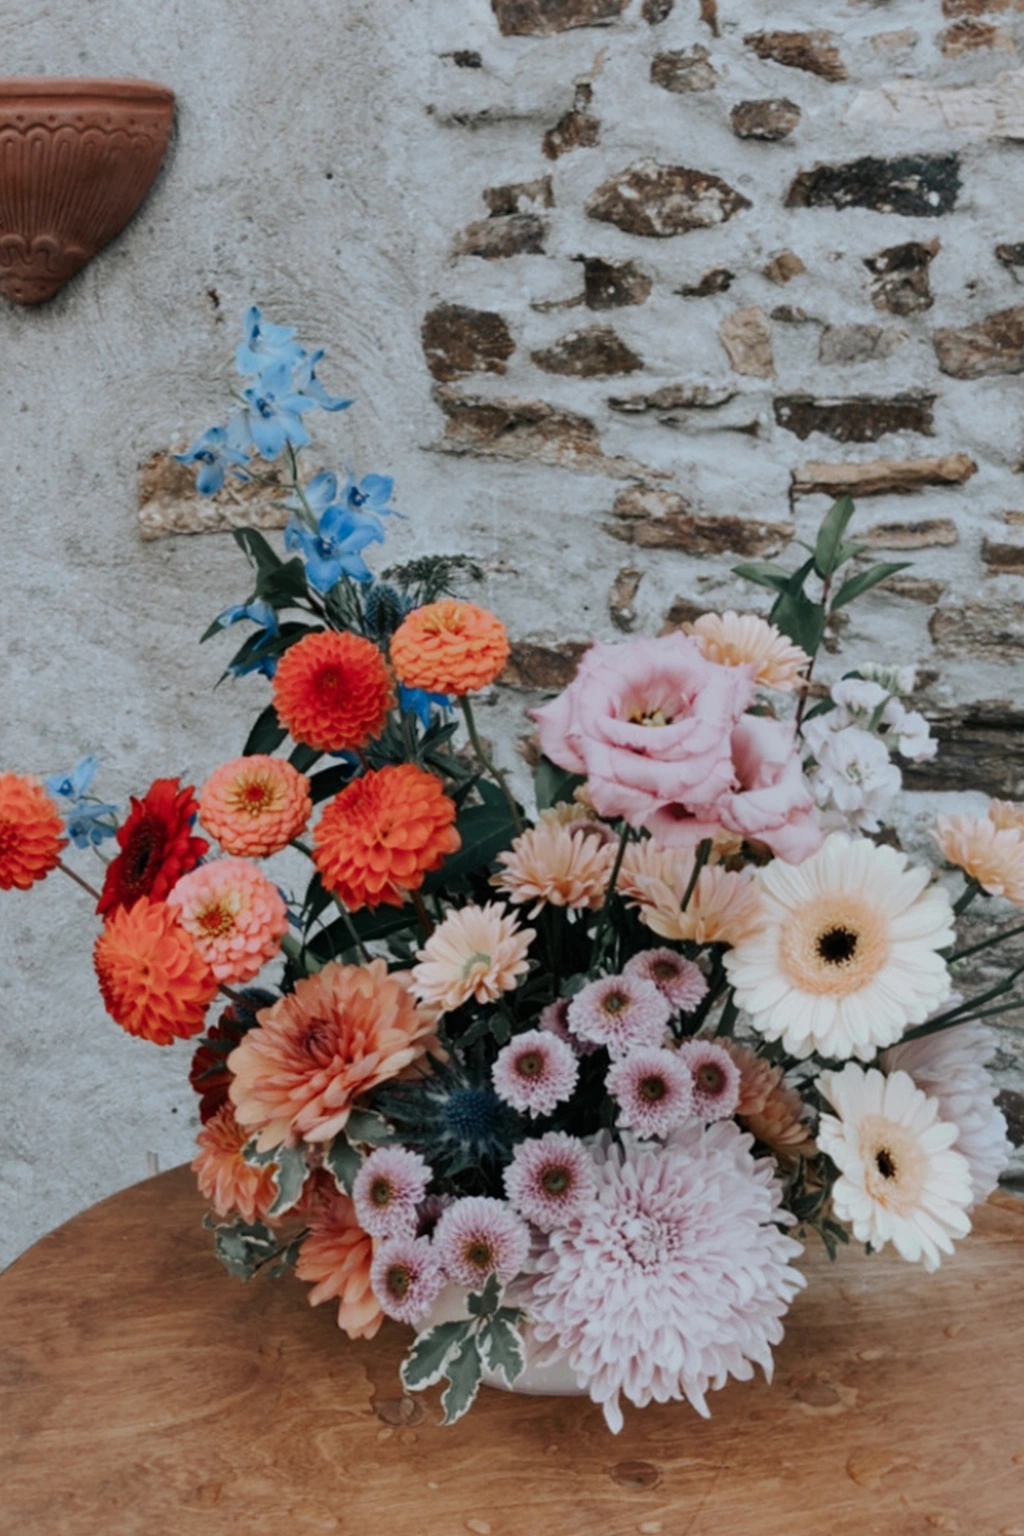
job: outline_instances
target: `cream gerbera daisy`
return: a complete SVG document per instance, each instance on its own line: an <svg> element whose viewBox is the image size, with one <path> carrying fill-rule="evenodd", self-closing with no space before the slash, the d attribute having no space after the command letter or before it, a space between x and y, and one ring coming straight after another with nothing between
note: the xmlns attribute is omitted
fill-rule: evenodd
<svg viewBox="0 0 1024 1536"><path fill-rule="evenodd" d="M583 910L598 910L602 906L616 854L614 842L603 837L599 830L590 836L587 830L593 827L583 807L571 807L578 815L562 820L545 813L538 825L527 830L513 842L511 849L498 854L498 862L506 867L492 878L492 884L516 904L534 903L528 917L534 918L546 904L567 908L571 921Z"/></svg>
<svg viewBox="0 0 1024 1536"><path fill-rule="evenodd" d="M472 997L481 1003L494 1002L504 991L513 990L528 967L527 953L536 931L519 928L516 917L499 903L489 903L482 907L473 905L449 913L418 953L419 962L411 973L413 991L422 1004L450 1013Z"/></svg>
<svg viewBox="0 0 1024 1536"><path fill-rule="evenodd" d="M907 1025L922 1022L950 994L949 970L939 951L953 941L953 915L949 898L924 868L907 868L907 857L891 848L838 833L831 835L819 851L797 867L776 860L757 873L761 910L759 928L725 956L725 963L738 1005L750 1014L755 1030L770 1041L781 1040L787 1052L801 1058L816 1052L834 1059L858 1058L866 1061L901 1037Z"/></svg>
<svg viewBox="0 0 1024 1536"><path fill-rule="evenodd" d="M618 882L618 891L636 906L641 920L656 933L669 940L734 945L757 930L760 919L760 901L751 871L733 872L713 863L702 868L684 912L681 904L693 878L694 850L679 847L663 848L649 838L627 845Z"/></svg>
<svg viewBox="0 0 1024 1536"><path fill-rule="evenodd" d="M756 668L753 680L760 685L782 691L791 691L801 682L810 658L802 649L794 645L773 625L753 614L740 615L730 610L722 614L706 613L684 628L692 633L705 657L714 663L730 666L750 664Z"/></svg>
<svg viewBox="0 0 1024 1536"><path fill-rule="evenodd" d="M936 1269L943 1254L953 1253L953 1240L965 1237L972 1227L967 1211L973 1198L968 1160L952 1148L958 1134L957 1127L941 1120L937 1101L926 1096L903 1070L886 1075L848 1063L841 1073L825 1072L817 1084L839 1117L822 1116L818 1144L837 1166L840 1174L831 1194L838 1219L849 1223L856 1239L880 1250L889 1240L907 1262L921 1261L929 1271Z"/></svg>
<svg viewBox="0 0 1024 1536"><path fill-rule="evenodd" d="M936 826L936 839L945 857L961 869L990 895L1002 896L1019 905L1024 905L1024 828L1018 825L1000 825L990 816L977 818L965 815L953 817L938 816Z"/></svg>

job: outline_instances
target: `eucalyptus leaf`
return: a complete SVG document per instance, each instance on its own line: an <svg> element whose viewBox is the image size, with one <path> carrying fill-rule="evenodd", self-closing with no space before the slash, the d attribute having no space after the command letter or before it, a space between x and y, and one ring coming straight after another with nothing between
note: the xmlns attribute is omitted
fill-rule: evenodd
<svg viewBox="0 0 1024 1536"><path fill-rule="evenodd" d="M437 1383L445 1374L445 1369L450 1356L468 1337L472 1324L467 1320L456 1320L439 1324L418 1335L409 1354L403 1362L400 1373L403 1384L410 1391L424 1390Z"/></svg>
<svg viewBox="0 0 1024 1536"><path fill-rule="evenodd" d="M824 634L825 612L823 606L813 602L800 591L782 593L771 610L771 618L781 632L812 657L816 654Z"/></svg>
<svg viewBox="0 0 1024 1536"><path fill-rule="evenodd" d="M732 568L732 574L756 584L770 588L780 593L788 590L789 573L778 567L765 563L754 562L739 565Z"/></svg>
<svg viewBox="0 0 1024 1536"><path fill-rule="evenodd" d="M442 1406L444 1410L443 1425L450 1426L459 1420L469 1409L475 1400L479 1390L482 1368L479 1346L475 1337L467 1337L456 1354L449 1359L445 1369L450 1383L442 1395Z"/></svg>

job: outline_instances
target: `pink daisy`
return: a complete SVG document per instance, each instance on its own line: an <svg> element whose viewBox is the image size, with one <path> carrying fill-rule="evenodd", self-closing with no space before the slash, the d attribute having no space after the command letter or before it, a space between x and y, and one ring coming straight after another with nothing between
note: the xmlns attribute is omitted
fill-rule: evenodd
<svg viewBox="0 0 1024 1536"><path fill-rule="evenodd" d="M704 974L698 965L668 948L660 947L638 953L625 965L623 975L637 976L652 982L667 1000L674 1010L683 1013L692 1013L707 995L708 985Z"/></svg>
<svg viewBox="0 0 1024 1536"><path fill-rule="evenodd" d="M370 1273L371 1288L383 1312L394 1320L414 1326L425 1317L446 1283L444 1275L428 1239L403 1236L384 1241L375 1254Z"/></svg>
<svg viewBox="0 0 1024 1536"><path fill-rule="evenodd" d="M671 1006L652 982L636 976L604 977L590 984L572 998L568 1012L568 1028L579 1037L594 1044L606 1046L612 1056L620 1056L640 1047L661 1045L672 1011Z"/></svg>
<svg viewBox="0 0 1024 1536"><path fill-rule="evenodd" d="M228 856L197 867L179 879L167 897L167 903L218 981L243 983L250 980L279 952L281 940L288 928L287 910L279 891L250 860Z"/></svg>
<svg viewBox="0 0 1024 1536"><path fill-rule="evenodd" d="M384 1147L376 1150L365 1160L353 1183L352 1196L357 1218L362 1228L374 1238L393 1238L409 1236L416 1232L418 1217L417 1208L423 1200L432 1172L420 1154L402 1147Z"/></svg>
<svg viewBox="0 0 1024 1536"><path fill-rule="evenodd" d="M564 1133L554 1132L520 1144L504 1174L505 1189L509 1199L522 1216L544 1231L549 1231L576 1218L596 1193L597 1183L593 1162L582 1142Z"/></svg>
<svg viewBox="0 0 1024 1536"><path fill-rule="evenodd" d="M693 1113L704 1122L728 1119L735 1113L740 1100L741 1076L738 1066L727 1051L712 1040L696 1039L683 1043L678 1053L692 1074Z"/></svg>
<svg viewBox="0 0 1024 1536"><path fill-rule="evenodd" d="M517 1110L535 1117L552 1114L557 1105L571 1098L579 1075L579 1061L571 1047L551 1033L538 1029L518 1035L500 1051L492 1070L492 1082L497 1096Z"/></svg>
<svg viewBox="0 0 1024 1536"><path fill-rule="evenodd" d="M606 1078L607 1091L616 1099L621 1111L619 1125L630 1128L643 1138L663 1137L694 1115L693 1079L690 1068L677 1051L659 1048L646 1048L631 1053L613 1064Z"/></svg>
<svg viewBox="0 0 1024 1536"><path fill-rule="evenodd" d="M442 1267L450 1280L472 1291L481 1291L492 1272L502 1284L509 1283L522 1269L530 1252L530 1233L525 1224L506 1201L481 1196L459 1199L439 1219L434 1238L435 1251Z"/></svg>

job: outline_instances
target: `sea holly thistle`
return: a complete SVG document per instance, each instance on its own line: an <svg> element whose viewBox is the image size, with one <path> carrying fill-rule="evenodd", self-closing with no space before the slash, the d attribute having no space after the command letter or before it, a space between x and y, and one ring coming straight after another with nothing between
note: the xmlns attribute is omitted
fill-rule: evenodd
<svg viewBox="0 0 1024 1536"><path fill-rule="evenodd" d="M520 1329L525 1315L521 1309L501 1306L501 1286L493 1274L482 1292L467 1296L468 1318L438 1324L418 1336L400 1370L403 1383L408 1391L422 1391L445 1379L449 1382L442 1396L445 1427L454 1423L468 1411L477 1397L484 1369L502 1377L511 1389L525 1367L525 1350Z"/></svg>

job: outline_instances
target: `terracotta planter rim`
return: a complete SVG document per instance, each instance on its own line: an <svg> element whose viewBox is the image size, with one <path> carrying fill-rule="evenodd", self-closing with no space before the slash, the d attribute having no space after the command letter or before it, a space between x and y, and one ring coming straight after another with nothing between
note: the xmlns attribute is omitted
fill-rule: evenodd
<svg viewBox="0 0 1024 1536"><path fill-rule="evenodd" d="M109 79L86 77L13 76L0 78L0 100L12 97L43 99L49 97L64 100L78 98L124 101L137 100L149 103L174 103L174 92L167 86L144 79L115 78Z"/></svg>

